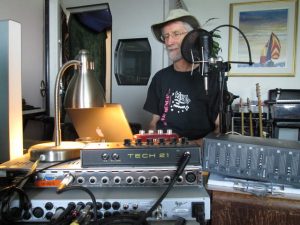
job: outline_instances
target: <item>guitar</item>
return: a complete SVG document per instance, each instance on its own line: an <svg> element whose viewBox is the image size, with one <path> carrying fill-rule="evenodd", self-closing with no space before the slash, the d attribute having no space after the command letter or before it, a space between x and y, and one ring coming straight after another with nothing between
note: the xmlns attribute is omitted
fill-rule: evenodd
<svg viewBox="0 0 300 225"><path fill-rule="evenodd" d="M244 135L245 134L244 129L244 110L242 98L240 98L240 106L241 120L241 134Z"/></svg>
<svg viewBox="0 0 300 225"><path fill-rule="evenodd" d="M247 98L247 104L249 115L249 128L250 136L253 136L253 124L252 113L250 100L251 99Z"/></svg>
<svg viewBox="0 0 300 225"><path fill-rule="evenodd" d="M259 135L260 137L264 137L263 130L262 112L262 104L261 99L260 86L258 82L256 85L256 93L258 101L258 105L259 121Z"/></svg>

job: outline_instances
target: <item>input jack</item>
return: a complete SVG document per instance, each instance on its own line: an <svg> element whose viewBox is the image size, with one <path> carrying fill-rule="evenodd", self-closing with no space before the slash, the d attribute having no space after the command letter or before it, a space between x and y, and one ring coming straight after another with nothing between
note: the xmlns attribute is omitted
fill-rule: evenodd
<svg viewBox="0 0 300 225"><path fill-rule="evenodd" d="M85 178L80 176L80 177L77 178L77 183L80 184L84 184L85 182Z"/></svg>
<svg viewBox="0 0 300 225"><path fill-rule="evenodd" d="M142 176L140 176L139 178L138 176L138 181L140 184L144 184L146 181L146 177Z"/></svg>
<svg viewBox="0 0 300 225"><path fill-rule="evenodd" d="M120 184L121 182L121 177L117 176L115 178L114 176L113 182L116 184Z"/></svg>
<svg viewBox="0 0 300 225"><path fill-rule="evenodd" d="M109 182L109 178L106 176L105 176L101 178L101 183L104 184L108 184Z"/></svg>
<svg viewBox="0 0 300 225"><path fill-rule="evenodd" d="M89 178L89 183L91 184L95 184L97 182L97 178L94 176L93 176Z"/></svg>
<svg viewBox="0 0 300 225"><path fill-rule="evenodd" d="M159 178L156 176L152 176L151 179L150 179L153 184L155 184L159 182Z"/></svg>
<svg viewBox="0 0 300 225"><path fill-rule="evenodd" d="M126 176L126 183L128 184L132 184L134 182L134 178L132 176L128 176L127 178Z"/></svg>

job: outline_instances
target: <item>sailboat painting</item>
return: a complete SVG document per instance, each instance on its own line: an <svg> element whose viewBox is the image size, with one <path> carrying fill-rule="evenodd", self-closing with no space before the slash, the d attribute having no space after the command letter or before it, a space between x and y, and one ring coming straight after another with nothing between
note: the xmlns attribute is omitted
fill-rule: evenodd
<svg viewBox="0 0 300 225"><path fill-rule="evenodd" d="M230 31L229 54L229 61L243 62L242 63L231 64L231 70L228 75L245 76L294 76L295 69L296 29L296 22L295 18L297 18L293 0L289 1L285 1L284 5L282 1L277 1L241 3L232 3L230 9L231 24L239 28L248 40L253 64L251 65L243 63L249 61L249 53L245 39L241 33Z"/></svg>
<svg viewBox="0 0 300 225"><path fill-rule="evenodd" d="M269 39L264 47L263 47L260 58L260 64L263 65L269 66L273 66L275 65L274 60L278 60L280 58L280 54L281 46L279 38L272 32ZM285 65L284 61L283 64L280 66L284 66Z"/></svg>

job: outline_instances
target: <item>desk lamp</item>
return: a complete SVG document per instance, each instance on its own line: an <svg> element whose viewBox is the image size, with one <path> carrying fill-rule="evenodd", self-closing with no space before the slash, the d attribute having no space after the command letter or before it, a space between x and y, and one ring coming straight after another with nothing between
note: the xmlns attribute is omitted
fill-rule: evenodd
<svg viewBox="0 0 300 225"><path fill-rule="evenodd" d="M68 160L78 158L80 155L80 149L84 148L84 143L73 141L61 141L60 106L60 87L61 79L67 69L73 65L75 68L75 72L66 91L64 104L66 108L80 109L84 108L103 107L105 103L104 90L94 74L94 63L90 61L89 52L86 50L80 50L78 55L75 60L67 61L60 69L56 78L54 96L54 103L55 111L54 120L55 126L54 133L55 141L51 142L43 143L31 146L29 150L30 160L33 161L39 160L45 162L55 162Z"/></svg>

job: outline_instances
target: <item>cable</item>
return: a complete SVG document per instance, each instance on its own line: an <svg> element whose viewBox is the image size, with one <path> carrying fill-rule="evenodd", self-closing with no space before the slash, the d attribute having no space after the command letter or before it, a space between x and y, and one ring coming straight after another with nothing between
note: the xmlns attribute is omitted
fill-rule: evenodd
<svg viewBox="0 0 300 225"><path fill-rule="evenodd" d="M161 196L156 202L138 222L140 222L151 216L153 212L158 206L166 196L174 185L177 180L182 173L184 169L189 161L191 156L190 152L184 152L179 162L179 164L178 168L175 173L173 178L167 188ZM136 223L137 225L139 224L137 223Z"/></svg>
<svg viewBox="0 0 300 225"><path fill-rule="evenodd" d="M159 198L147 212L141 212L137 214L131 214L117 215L119 216L105 218L99 222L99 225L148 225L147 218L152 215L153 211L158 207L174 185L177 180L182 173L189 161L191 156L190 151L189 153L188 151L183 153L179 161L177 170L176 170L174 175L165 191L163 193ZM185 220L179 219L176 224L184 225L185 224Z"/></svg>
<svg viewBox="0 0 300 225"><path fill-rule="evenodd" d="M0 224L11 224L21 219L23 209L24 210L29 210L31 207L31 201L26 193L23 189L24 186L32 176L42 171L55 166L65 163L69 161L73 161L75 159L71 159L53 164L50 165L41 169L37 170L36 169L40 162L39 158L32 166L28 172L23 178L19 180L14 184L7 186L0 190ZM18 207L11 208L11 204L13 200L19 201Z"/></svg>
<svg viewBox="0 0 300 225"><path fill-rule="evenodd" d="M72 190L81 190L85 192L91 197L92 203L92 208L94 215L94 221L97 221L97 208L96 199L94 195L88 188L81 186L73 186L69 187L66 187L62 189L59 189L56 191L59 195L60 194L64 192Z"/></svg>

